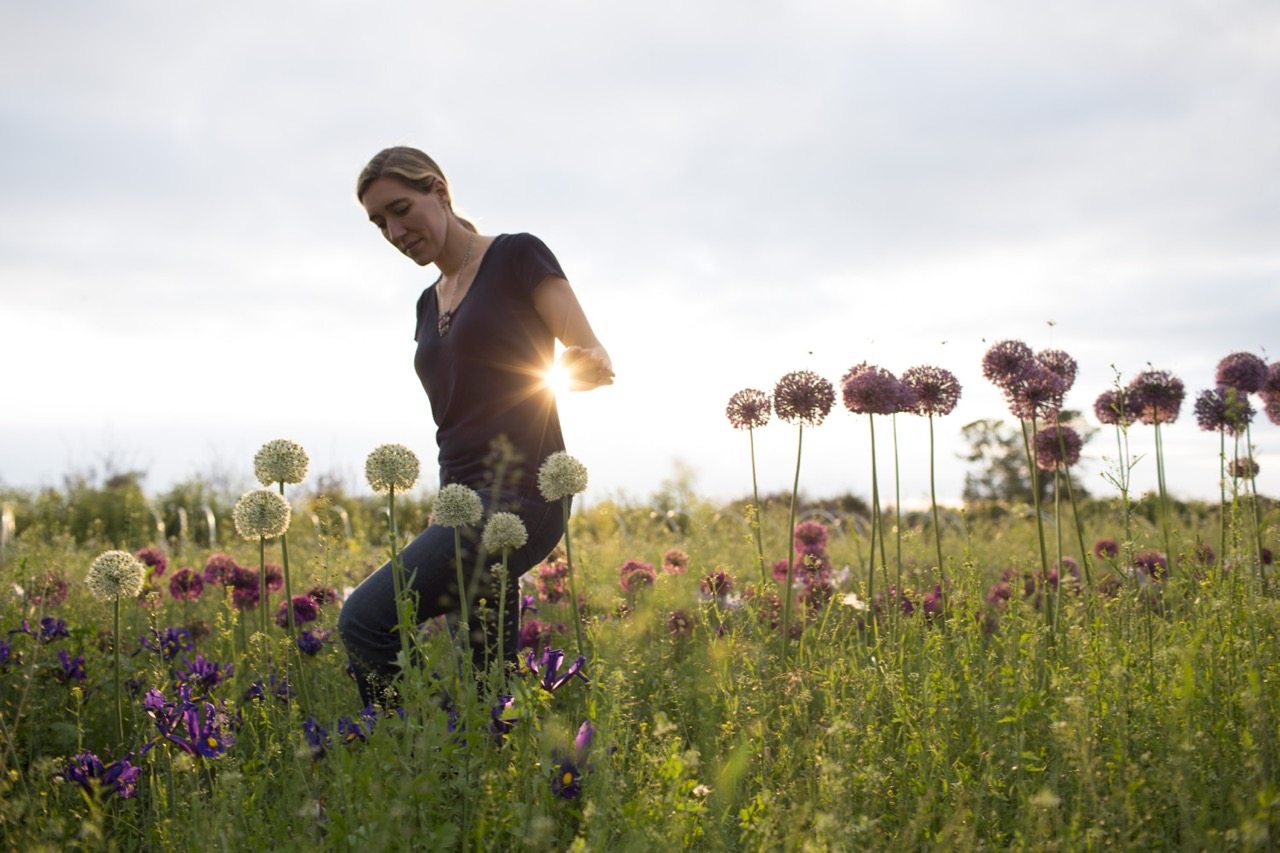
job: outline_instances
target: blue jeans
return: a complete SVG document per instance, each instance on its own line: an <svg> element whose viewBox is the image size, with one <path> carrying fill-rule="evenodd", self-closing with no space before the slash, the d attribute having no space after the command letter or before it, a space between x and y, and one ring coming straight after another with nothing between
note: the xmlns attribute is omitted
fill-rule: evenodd
<svg viewBox="0 0 1280 853"><path fill-rule="evenodd" d="M398 633L392 567L390 561L368 576L350 595L341 609L337 629L346 647L363 703L378 702L399 672L395 661L401 647ZM410 590L416 597L418 624L444 614L461 613L457 581L454 529L432 524L412 541L399 555ZM563 512L559 502L550 503L539 497L513 498L507 495L501 507L517 514L525 523L529 538L525 546L508 554L508 579L503 623L504 659L515 661L519 632L519 577L548 556L564 534ZM487 568L501 561L501 555L478 554L479 530L462 529L462 563L464 582L469 589L470 635L475 664L483 669L497 646L497 603L499 591ZM475 603L483 597L491 614L488 620L480 618ZM491 495L485 489L481 493L487 517Z"/></svg>

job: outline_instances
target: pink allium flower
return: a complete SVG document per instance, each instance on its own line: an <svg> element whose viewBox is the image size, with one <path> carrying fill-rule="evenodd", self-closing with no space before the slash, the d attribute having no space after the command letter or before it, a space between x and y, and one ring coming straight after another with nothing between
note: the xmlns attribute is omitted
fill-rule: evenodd
<svg viewBox="0 0 1280 853"><path fill-rule="evenodd" d="M163 575L167 569L167 559L162 551L153 547L145 547L134 552L134 556L148 568L148 577L158 577Z"/></svg>
<svg viewBox="0 0 1280 853"><path fill-rule="evenodd" d="M206 583L217 584L225 584L238 566L234 559L225 553L214 553L208 558L203 570L203 578Z"/></svg>
<svg viewBox="0 0 1280 853"><path fill-rule="evenodd" d="M169 583L169 590L172 597L175 601L196 600L203 594L204 582L200 574L187 566L176 570Z"/></svg>
<svg viewBox="0 0 1280 853"><path fill-rule="evenodd" d="M1037 362L1031 361L1026 366L1021 374L1005 386L1006 397L1012 414L1022 420L1043 419L1050 418L1062 408L1065 391L1065 384L1060 376Z"/></svg>
<svg viewBox="0 0 1280 853"><path fill-rule="evenodd" d="M1069 468L1078 463L1082 445L1082 441L1078 433L1069 426L1059 425L1042 428L1035 434L1036 465L1042 470L1051 471L1057 468Z"/></svg>
<svg viewBox="0 0 1280 853"><path fill-rule="evenodd" d="M669 634L679 639L687 639L691 637L696 623L694 615L684 609L677 609L670 613L667 620L667 629Z"/></svg>
<svg viewBox="0 0 1280 853"><path fill-rule="evenodd" d="M854 414L878 414L887 415L912 409L915 395L889 371L880 367L863 363L850 368L841 379L843 405ZM910 398L911 404L903 406Z"/></svg>
<svg viewBox="0 0 1280 853"><path fill-rule="evenodd" d="M771 400L765 392L754 389L744 389L735 393L730 399L726 408L726 414L732 426L737 429L752 429L762 427L768 423L771 415Z"/></svg>
<svg viewBox="0 0 1280 853"><path fill-rule="evenodd" d="M728 573L722 570L718 570L705 576L700 583L700 592L707 597L722 598L726 597L732 592L734 585L732 578Z"/></svg>
<svg viewBox="0 0 1280 853"><path fill-rule="evenodd" d="M642 588L651 587L656 579L656 573L652 564L636 560L627 560L619 567L620 585L625 593L633 593Z"/></svg>
<svg viewBox="0 0 1280 853"><path fill-rule="evenodd" d="M1064 394L1071 389L1077 376L1078 364L1066 351L1051 349L1047 349L1038 353L1035 358L1038 363L1051 371L1062 380Z"/></svg>
<svg viewBox="0 0 1280 853"><path fill-rule="evenodd" d="M681 549L670 549L664 554L663 561L663 570L669 574L679 574L683 573L688 569L689 563L689 555Z"/></svg>
<svg viewBox="0 0 1280 853"><path fill-rule="evenodd" d="M1216 367L1216 383L1221 386L1235 389L1246 394L1259 392L1267 383L1269 376L1268 367L1265 361L1252 353L1244 352L1237 352L1224 357Z"/></svg>
<svg viewBox="0 0 1280 853"><path fill-rule="evenodd" d="M1159 370L1150 370L1139 373L1131 382L1128 389L1134 400L1139 412L1139 416L1144 424L1169 423L1176 421L1185 395L1185 387L1182 381L1167 371Z"/></svg>
<svg viewBox="0 0 1280 853"><path fill-rule="evenodd" d="M314 599L307 595L296 595L291 599L295 626L314 621L319 617L319 608ZM277 625L283 628L287 628L289 624L288 617L288 610L290 601L281 601L274 618Z"/></svg>
<svg viewBox="0 0 1280 853"><path fill-rule="evenodd" d="M797 371L784 375L774 388L773 405L778 417L787 422L804 426L816 426L821 424L832 408L835 399L834 388L828 380L810 371Z"/></svg>
<svg viewBox="0 0 1280 853"><path fill-rule="evenodd" d="M1095 556L1101 559L1114 559L1119 553L1119 544L1113 539L1103 538L1096 541L1093 549Z"/></svg>
<svg viewBox="0 0 1280 853"><path fill-rule="evenodd" d="M983 376L1003 390L1008 390L1019 378L1028 364L1035 359L1032 350L1024 342L1013 340L1005 340L991 346L983 358Z"/></svg>
<svg viewBox="0 0 1280 853"><path fill-rule="evenodd" d="M1094 413L1098 420L1103 424L1127 427L1138 419L1140 415L1140 410L1133 394L1126 389L1111 389L1100 394L1094 405Z"/></svg>
<svg viewBox="0 0 1280 853"><path fill-rule="evenodd" d="M954 374L942 368L931 366L920 366L911 368L904 372L901 382L911 390L915 397L915 413L922 415L945 415L953 411L960 397L961 387Z"/></svg>

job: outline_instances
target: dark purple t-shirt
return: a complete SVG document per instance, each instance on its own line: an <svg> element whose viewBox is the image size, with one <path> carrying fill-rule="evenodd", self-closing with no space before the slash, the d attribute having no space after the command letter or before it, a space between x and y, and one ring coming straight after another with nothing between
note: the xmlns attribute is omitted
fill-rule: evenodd
<svg viewBox="0 0 1280 853"><path fill-rule="evenodd" d="M449 332L442 338L437 332L438 306L435 283L422 292L417 304L415 369L428 396L437 430L441 486L460 482L477 489L491 486L491 441L505 434L522 458L516 469L504 476L504 487L525 495L536 495L536 472L547 455L565 448L554 397L542 379L554 356L554 337L537 314L531 297L536 286L548 276L565 277L555 257L537 237L524 234L498 235L486 250L469 291L454 310Z"/></svg>

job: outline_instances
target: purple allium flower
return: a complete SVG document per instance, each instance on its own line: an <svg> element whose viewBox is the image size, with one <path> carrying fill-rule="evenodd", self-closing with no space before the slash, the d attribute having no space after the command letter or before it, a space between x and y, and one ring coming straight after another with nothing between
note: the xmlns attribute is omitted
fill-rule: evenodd
<svg viewBox="0 0 1280 853"><path fill-rule="evenodd" d="M561 673L560 667L565 657L564 651L557 649L548 648L543 650L540 658L536 658L533 650L526 654L526 663L530 671L539 678L540 685L548 692L554 692L576 675L588 684L590 679L581 671L586 662L585 656L580 656Z"/></svg>
<svg viewBox="0 0 1280 853"><path fill-rule="evenodd" d="M765 392L754 389L744 389L735 393L730 399L726 408L726 414L732 426L737 429L752 429L762 427L768 423L771 413L771 400Z"/></svg>
<svg viewBox="0 0 1280 853"><path fill-rule="evenodd" d="M281 590L284 585L284 580L282 567L271 564L264 565L265 573L265 585L268 592L275 592Z"/></svg>
<svg viewBox="0 0 1280 853"><path fill-rule="evenodd" d="M141 647L148 650L160 653L162 660L168 661L176 657L178 653L191 650L192 644L191 632L185 628L166 627L163 632L153 630L150 637L144 636L139 639Z"/></svg>
<svg viewBox="0 0 1280 853"><path fill-rule="evenodd" d="M700 583L700 590L703 596L710 598L725 598L732 592L734 585L732 577L725 570L718 570L706 575Z"/></svg>
<svg viewBox="0 0 1280 853"><path fill-rule="evenodd" d="M1167 559L1162 553L1155 551L1145 551L1134 556L1134 563L1138 570L1153 580L1159 581L1163 579L1167 573Z"/></svg>
<svg viewBox="0 0 1280 853"><path fill-rule="evenodd" d="M87 792L93 794L96 788L108 794L113 794L127 800L135 794L140 769L132 764L132 753L128 753L122 758L104 766L100 759L92 753L87 751L74 756L61 775L66 781L78 784Z"/></svg>
<svg viewBox="0 0 1280 853"><path fill-rule="evenodd" d="M934 588L924 595L922 601L922 608L926 620L932 621L936 617L941 615L943 611L943 598L940 584L935 584Z"/></svg>
<svg viewBox="0 0 1280 853"><path fill-rule="evenodd" d="M875 609L878 614L883 610L887 602L896 601L903 615L914 615L915 605L905 591L899 591L891 585L887 593L881 592L876 595Z"/></svg>
<svg viewBox="0 0 1280 853"><path fill-rule="evenodd" d="M1264 566L1269 566L1273 564L1274 560L1273 552L1269 548L1263 547L1260 552L1261 561Z"/></svg>
<svg viewBox="0 0 1280 853"><path fill-rule="evenodd" d="M1220 386L1216 388L1204 390L1198 395L1194 404L1194 412L1200 429L1207 431L1224 431L1234 436L1242 435L1255 414L1247 395L1233 387Z"/></svg>
<svg viewBox="0 0 1280 853"><path fill-rule="evenodd" d="M1049 349L1040 351L1035 357L1037 362L1051 371L1062 380L1064 394L1072 388L1077 375L1078 365L1074 358L1064 351L1053 349Z"/></svg>
<svg viewBox="0 0 1280 853"><path fill-rule="evenodd" d="M825 607L835 594L835 588L825 576L816 574L807 577L799 599L812 611L818 611Z"/></svg>
<svg viewBox="0 0 1280 853"><path fill-rule="evenodd" d="M192 568L184 567L176 571L169 582L169 590L172 598L176 601L188 600L193 601L199 599L203 592L204 586L204 581L200 574L196 573Z"/></svg>
<svg viewBox="0 0 1280 853"><path fill-rule="evenodd" d="M314 621L319 617L319 608L315 601L308 595L294 595L292 601L294 625L299 625ZM277 625L282 628L288 628L289 622L289 601L281 601L280 605L274 618Z"/></svg>
<svg viewBox="0 0 1280 853"><path fill-rule="evenodd" d="M834 388L829 381L813 372L805 370L788 373L778 381L773 394L773 405L778 417L789 423L812 426L820 425L830 412L835 400Z"/></svg>
<svg viewBox="0 0 1280 853"><path fill-rule="evenodd" d="M338 601L338 593L335 587L322 585L317 585L308 590L306 595L313 600L318 607L322 607L334 603Z"/></svg>
<svg viewBox="0 0 1280 853"><path fill-rule="evenodd" d="M1260 467L1256 460L1246 457L1239 457L1228 462L1227 472L1234 479L1252 479L1256 477L1260 471Z"/></svg>
<svg viewBox="0 0 1280 853"><path fill-rule="evenodd" d="M1269 365L1267 369L1267 374L1262 386L1258 392L1264 395L1275 395L1280 394L1280 360Z"/></svg>
<svg viewBox="0 0 1280 853"><path fill-rule="evenodd" d="M1143 424L1171 423L1177 420L1185 394L1185 387L1182 381L1167 371L1161 370L1150 370L1139 373L1131 382L1128 389L1134 400Z"/></svg>
<svg viewBox="0 0 1280 853"><path fill-rule="evenodd" d="M793 533L793 544L797 552L816 554L825 554L829 538L828 528L820 522L815 520L807 520L799 523L795 526Z"/></svg>
<svg viewBox="0 0 1280 853"><path fill-rule="evenodd" d="M619 568L620 585L624 592L633 593L642 588L652 587L656 579L656 573L652 564L636 560L627 560Z"/></svg>
<svg viewBox="0 0 1280 853"><path fill-rule="evenodd" d="M1217 364L1216 381L1218 385L1234 389L1245 394L1259 392L1267 383L1269 378L1268 367L1265 361L1252 353L1236 352L1225 357Z"/></svg>
<svg viewBox="0 0 1280 853"><path fill-rule="evenodd" d="M983 376L1006 392L1018 380L1026 367L1034 358L1033 352L1025 343L1015 340L1006 340L994 344L983 357Z"/></svg>
<svg viewBox="0 0 1280 853"><path fill-rule="evenodd" d="M989 605L1001 608L1005 607L1012 596L1012 589L1011 584L1007 581L1000 581L993 585L988 591L986 596L986 600Z"/></svg>
<svg viewBox="0 0 1280 853"><path fill-rule="evenodd" d="M73 681L84 681L87 676L85 668L85 659L83 654L72 658L66 650L59 650L58 657L61 668L53 672L55 678L62 684L66 685Z"/></svg>
<svg viewBox="0 0 1280 853"><path fill-rule="evenodd" d="M325 754L329 741L328 731L312 716L308 716L302 725L304 737L311 750L313 759L319 759Z"/></svg>
<svg viewBox="0 0 1280 853"><path fill-rule="evenodd" d="M1094 409L1095 416L1103 424L1127 427L1140 417L1140 408L1132 393L1126 388L1108 390L1101 393L1095 402Z"/></svg>
<svg viewBox="0 0 1280 853"><path fill-rule="evenodd" d="M32 604L39 605L43 604L48 607L56 607L65 602L69 591L69 585L66 579L59 573L50 571L45 574L43 579L37 584L28 599Z"/></svg>
<svg viewBox="0 0 1280 853"><path fill-rule="evenodd" d="M549 643L558 635L566 635L567 627L562 624L543 623L535 619L524 620L520 630L518 645L518 649L530 649L536 652L540 650Z"/></svg>
<svg viewBox="0 0 1280 853"><path fill-rule="evenodd" d="M1042 470L1051 471L1057 468L1070 468L1078 463L1082 446L1082 441L1078 433L1071 427L1064 425L1056 425L1039 429L1035 436L1036 464Z"/></svg>
<svg viewBox="0 0 1280 853"><path fill-rule="evenodd" d="M911 368L904 372L901 381L915 396L915 413L922 415L946 415L953 411L960 397L961 387L957 379L950 371L934 366L919 366Z"/></svg>
<svg viewBox="0 0 1280 853"><path fill-rule="evenodd" d="M326 630L319 631L304 630L299 633L296 642L297 646L300 651L309 656L313 656L319 653L322 649L325 641L330 632Z"/></svg>
<svg viewBox="0 0 1280 853"><path fill-rule="evenodd" d="M158 577L163 575L167 569L167 559L162 551L153 547L145 547L133 553L135 557L149 569L147 573L148 577Z"/></svg>
<svg viewBox="0 0 1280 853"><path fill-rule="evenodd" d="M1008 384L1004 388L1011 413L1022 420L1051 417L1061 409L1066 388L1061 377L1037 362L1032 361L1027 363L1022 373Z"/></svg>
<svg viewBox="0 0 1280 853"><path fill-rule="evenodd" d="M786 583L788 576L788 564L786 559L774 561L771 568L774 580L780 583Z"/></svg>
<svg viewBox="0 0 1280 853"><path fill-rule="evenodd" d="M690 559L688 554L682 550L678 549L670 549L664 554L662 567L665 572L669 574L683 574L688 568Z"/></svg>
<svg viewBox="0 0 1280 853"><path fill-rule="evenodd" d="M209 556L203 570L203 578L206 583L215 584L225 584L233 573L239 566L229 555L222 553L216 553Z"/></svg>
<svg viewBox="0 0 1280 853"><path fill-rule="evenodd" d="M853 413L879 414L887 415L912 409L915 395L887 369L863 363L849 369L841 379L843 405ZM909 397L912 405L903 406Z"/></svg>
<svg viewBox="0 0 1280 853"><path fill-rule="evenodd" d="M1094 554L1100 559L1114 559L1119 553L1119 546L1116 540L1108 538L1100 538L1095 543L1093 550Z"/></svg>
<svg viewBox="0 0 1280 853"><path fill-rule="evenodd" d="M260 596L258 570L236 565L224 577L223 583L232 589L233 605L240 610L253 609L258 605Z"/></svg>
<svg viewBox="0 0 1280 853"><path fill-rule="evenodd" d="M676 609L669 614L666 625L669 634L678 639L689 639L692 635L696 624L695 617L686 609Z"/></svg>
<svg viewBox="0 0 1280 853"><path fill-rule="evenodd" d="M183 660L187 669L176 672L176 679L179 684L187 686L202 695L216 687L223 681L224 676L228 677L233 673L234 665L229 663L224 670L220 664L212 660L206 659L198 653L193 661L184 655Z"/></svg>
<svg viewBox="0 0 1280 853"><path fill-rule="evenodd" d="M1263 399L1264 405L1264 411L1269 420L1274 424L1280 425L1280 392L1266 395Z"/></svg>

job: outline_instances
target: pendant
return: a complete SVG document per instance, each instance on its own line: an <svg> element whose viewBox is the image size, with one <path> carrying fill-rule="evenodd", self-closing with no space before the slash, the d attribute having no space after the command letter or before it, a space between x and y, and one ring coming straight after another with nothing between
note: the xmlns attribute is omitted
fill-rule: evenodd
<svg viewBox="0 0 1280 853"><path fill-rule="evenodd" d="M450 328L453 315L452 311L445 311L439 315L437 326L438 335L442 337L446 336Z"/></svg>

